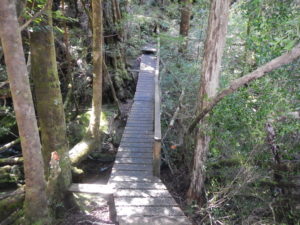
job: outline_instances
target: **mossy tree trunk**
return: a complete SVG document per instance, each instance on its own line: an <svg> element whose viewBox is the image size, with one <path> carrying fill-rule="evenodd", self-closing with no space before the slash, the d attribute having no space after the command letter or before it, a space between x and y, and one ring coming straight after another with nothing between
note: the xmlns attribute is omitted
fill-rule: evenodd
<svg viewBox="0 0 300 225"><path fill-rule="evenodd" d="M103 36L102 13L103 15L102 6L102 0L92 0L92 15L93 37L93 93L92 106L92 110L89 127L89 132L94 140L95 139L96 143L100 145L100 120L102 101L102 73L103 51Z"/></svg>
<svg viewBox="0 0 300 225"><path fill-rule="evenodd" d="M221 61L224 50L229 13L230 0L212 0L209 17L208 27L203 60L201 79L199 94L199 102L198 111L201 112L209 103L210 99L216 96L219 85L219 78L221 66ZM201 127L198 131L196 142L196 147L194 155L191 183L187 195L190 200L196 200L202 206L206 201L204 189L206 159L209 148L210 138L206 131L209 129L209 125L208 120L204 118L201 122Z"/></svg>
<svg viewBox="0 0 300 225"><path fill-rule="evenodd" d="M19 29L14 1L8 0L0 0L0 34L5 57L5 61L7 68L8 77L10 84L16 118L18 126L24 160L24 167L26 187L25 190L25 210L26 224L49 224L49 218L46 193L46 184L44 174L44 167L42 158L40 141L38 129L31 92L23 48L21 36Z"/></svg>
<svg viewBox="0 0 300 225"><path fill-rule="evenodd" d="M56 181L50 181L55 182L54 189L49 193L51 198L51 207L54 211L57 205L62 201L64 192L69 186L71 182L71 170L69 156L68 154L69 148L66 135L66 130L65 117L59 79L57 69L56 56L52 23L52 5L50 1L42 23L41 24L34 26L33 31L30 36L31 58L31 72L34 85L34 90L36 101L36 107L41 133L42 149L45 168L45 174L48 179L51 172L49 167L52 152L57 152L59 157L59 164L61 171Z"/></svg>

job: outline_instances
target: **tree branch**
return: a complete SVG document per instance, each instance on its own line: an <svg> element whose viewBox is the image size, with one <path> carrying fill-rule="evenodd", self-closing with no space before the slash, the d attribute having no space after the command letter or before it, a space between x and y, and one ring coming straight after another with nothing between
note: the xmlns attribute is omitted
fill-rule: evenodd
<svg viewBox="0 0 300 225"><path fill-rule="evenodd" d="M208 105L199 113L197 115L189 127L187 133L191 133L195 128L200 121L216 106L223 98L234 92L238 89L246 84L251 82L252 81L262 77L268 73L282 66L290 63L296 59L300 56L300 44L298 44L291 50L272 60L248 74L231 82L230 86L219 93L216 97L212 99Z"/></svg>
<svg viewBox="0 0 300 225"><path fill-rule="evenodd" d="M48 7L48 5L54 0L48 0L42 9L31 17L31 18L22 25L20 27L20 31L22 31L34 20L40 16L45 12Z"/></svg>

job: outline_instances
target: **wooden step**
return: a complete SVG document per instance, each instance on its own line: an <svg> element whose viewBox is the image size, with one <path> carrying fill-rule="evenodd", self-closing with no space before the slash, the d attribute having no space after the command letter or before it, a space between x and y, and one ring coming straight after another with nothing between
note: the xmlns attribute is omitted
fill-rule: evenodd
<svg viewBox="0 0 300 225"><path fill-rule="evenodd" d="M170 193L165 189L127 189L118 189L114 194L115 197L171 197Z"/></svg>
<svg viewBox="0 0 300 225"><path fill-rule="evenodd" d="M171 197L161 197L157 198L153 197L115 197L115 205L118 206L177 206L177 204L173 198Z"/></svg>
<svg viewBox="0 0 300 225"><path fill-rule="evenodd" d="M127 170L131 171L135 170L140 171L148 171L152 170L153 166L150 164L121 164L119 163L114 165L112 170Z"/></svg>
<svg viewBox="0 0 300 225"><path fill-rule="evenodd" d="M116 206L117 215L120 216L167 216L184 216L183 212L182 211L179 207L172 206L168 207L160 206L137 206L139 207L132 206L128 206L124 207L120 206Z"/></svg>
<svg viewBox="0 0 300 225"><path fill-rule="evenodd" d="M186 216L152 216L148 217L142 216L118 216L118 219L119 225L192 225L192 223L188 220Z"/></svg>

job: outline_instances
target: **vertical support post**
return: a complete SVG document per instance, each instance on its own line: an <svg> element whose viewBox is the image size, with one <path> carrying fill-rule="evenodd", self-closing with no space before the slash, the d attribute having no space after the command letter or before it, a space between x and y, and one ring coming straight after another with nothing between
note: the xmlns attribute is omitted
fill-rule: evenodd
<svg viewBox="0 0 300 225"><path fill-rule="evenodd" d="M160 177L160 170L161 154L161 142L160 140L156 140L154 141L153 152L153 175L157 177Z"/></svg>
<svg viewBox="0 0 300 225"><path fill-rule="evenodd" d="M158 35L157 42L157 57L155 75L154 79L155 83L155 87L154 112L154 136L153 157L153 175L159 177L160 177L160 173L161 153L161 119L160 112L161 114L160 107L161 102L160 95L160 86L159 71L159 67L160 47L160 42L159 37ZM157 34L159 34L159 30L157 27Z"/></svg>

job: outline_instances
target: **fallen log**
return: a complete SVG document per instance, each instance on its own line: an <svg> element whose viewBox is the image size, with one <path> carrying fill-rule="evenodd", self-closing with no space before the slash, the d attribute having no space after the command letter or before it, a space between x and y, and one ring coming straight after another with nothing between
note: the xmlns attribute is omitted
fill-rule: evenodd
<svg viewBox="0 0 300 225"><path fill-rule="evenodd" d="M3 198L0 199L0 221L4 220L6 218L18 209L20 209L23 205L24 198L25 196L24 187L22 187L20 188L8 195Z"/></svg>
<svg viewBox="0 0 300 225"><path fill-rule="evenodd" d="M13 166L7 165L6 166L0 167L0 174L6 173L11 171L12 167Z"/></svg>
<svg viewBox="0 0 300 225"><path fill-rule="evenodd" d="M6 150L19 143L20 143L20 138L17 138L17 139L4 145L0 147L0 152Z"/></svg>
<svg viewBox="0 0 300 225"><path fill-rule="evenodd" d="M88 138L86 137L72 148L69 152L69 155L72 167L77 165L87 157L93 150L97 148L97 143L95 140L95 139Z"/></svg>
<svg viewBox="0 0 300 225"><path fill-rule="evenodd" d="M19 166L15 165L11 166L10 165L6 165L6 166L0 168L0 187L1 187L13 184L17 184L20 179L21 181L22 174Z"/></svg>
<svg viewBox="0 0 300 225"><path fill-rule="evenodd" d="M6 225L19 224L21 223L17 223L17 219L18 221L23 215L23 211L20 209L17 210L9 215L7 218L2 221L1 220L1 225Z"/></svg>
<svg viewBox="0 0 300 225"><path fill-rule="evenodd" d="M4 158L0 159L0 166L11 165L15 165L24 163L23 162L23 157L12 157L10 158Z"/></svg>

